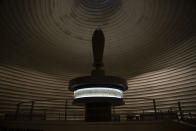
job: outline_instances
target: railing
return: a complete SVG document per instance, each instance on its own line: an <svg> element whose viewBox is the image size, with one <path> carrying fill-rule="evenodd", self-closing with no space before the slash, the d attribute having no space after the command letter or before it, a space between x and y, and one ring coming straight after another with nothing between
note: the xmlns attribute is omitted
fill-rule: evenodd
<svg viewBox="0 0 196 131"><path fill-rule="evenodd" d="M0 113L5 115L4 116L0 118L0 119L7 120L77 120L84 121L85 119L85 107L83 106L79 106L73 105L73 99L69 98L64 99L66 100L58 99L57 99L35 100L22 102L16 104L16 110L11 112L2 112ZM172 107L169 107L168 110L163 110L159 109L160 105L157 105L157 103L155 99L149 98L144 98L138 97L136 98L126 98L124 99L125 103L125 105L121 106L112 106L112 121L123 121L144 120L158 120L169 119L174 120L172 119L185 120L195 120L196 116L194 113L188 112L183 111L183 109L180 102L176 102L176 106ZM131 109L130 107L131 103L126 103L126 101L130 101L136 99L137 99L150 104L149 106L144 108L142 106L139 110L137 109Z"/></svg>

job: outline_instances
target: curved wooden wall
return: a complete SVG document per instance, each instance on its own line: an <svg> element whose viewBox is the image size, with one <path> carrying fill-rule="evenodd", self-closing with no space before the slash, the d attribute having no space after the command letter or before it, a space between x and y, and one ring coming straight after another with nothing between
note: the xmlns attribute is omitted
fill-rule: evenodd
<svg viewBox="0 0 196 131"><path fill-rule="evenodd" d="M196 7L195 9L196 2L193 0L147 0L63 0L16 0L4 0L0 2L0 41L1 45L0 52L0 113L15 113L16 109L16 104L20 102L36 100L43 100L35 102L35 112L46 112L49 120L51 115L58 118L59 112L63 117L65 109L65 99L69 99L67 112L69 117L79 114L84 110L72 105L72 92L68 91L68 81L74 77L89 74L92 67L92 59L91 40L92 32L97 28L102 28L105 34L106 41L104 53L104 62L106 73L112 75L120 75L128 80L129 89L125 92L124 96L126 105L114 109L122 114L135 113L145 111L152 111L152 100L135 99L136 97L156 99L158 109L162 111L166 111L170 109L177 110L177 102L181 102L184 112L196 114ZM21 112L29 112L31 103L25 103L21 108Z"/></svg>

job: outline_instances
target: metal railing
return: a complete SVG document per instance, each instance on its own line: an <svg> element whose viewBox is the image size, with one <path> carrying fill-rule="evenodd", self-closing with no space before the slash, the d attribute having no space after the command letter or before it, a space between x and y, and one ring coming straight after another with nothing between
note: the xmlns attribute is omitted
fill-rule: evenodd
<svg viewBox="0 0 196 131"><path fill-rule="evenodd" d="M73 99L71 98L66 98L65 100L59 99L54 99L36 100L21 102L16 104L16 110L11 112L4 112L5 116L0 119L9 120L79 120L84 121L85 119L85 106L77 106L73 105ZM135 98L126 98L124 99L125 103L125 105L121 106L112 106L112 120L115 121L122 121L143 120L152 120L173 119L184 120L191 119L191 120L196 118L196 116L194 113L188 112L183 111L182 104L179 102L176 103L176 106L163 110L159 109L160 105L157 105L157 103L156 99L150 98L139 97ZM142 107L142 104L140 109L131 109L130 104L131 106L132 102L126 103L126 101L130 101L136 99L137 99L145 103L149 103L150 105L146 107Z"/></svg>

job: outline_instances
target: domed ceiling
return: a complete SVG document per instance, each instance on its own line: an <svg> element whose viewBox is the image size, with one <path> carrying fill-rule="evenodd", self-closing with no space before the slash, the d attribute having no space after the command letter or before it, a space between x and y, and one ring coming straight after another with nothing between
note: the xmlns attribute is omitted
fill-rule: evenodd
<svg viewBox="0 0 196 131"><path fill-rule="evenodd" d="M11 111L15 110L16 103L27 100L56 98L63 99L66 97L72 97L72 93L68 89L68 81L73 77L90 74L92 66L92 49L91 40L93 31L97 28L101 28L105 35L104 66L107 75L118 75L128 80L129 88L124 96L125 98L140 97L145 97L156 98L159 105L160 109L166 110L171 107L176 106L177 102L181 101L184 106L184 110L188 112L196 112L196 11L196 2L193 0L132 0L16 0L2 0L0 3L0 41L1 45L0 52L0 96L1 112ZM149 103L135 99L133 100L127 100L125 107L121 112L126 113L138 110L143 110L149 107ZM63 106L60 101L58 107ZM49 106L41 107L38 108L45 108Z"/></svg>

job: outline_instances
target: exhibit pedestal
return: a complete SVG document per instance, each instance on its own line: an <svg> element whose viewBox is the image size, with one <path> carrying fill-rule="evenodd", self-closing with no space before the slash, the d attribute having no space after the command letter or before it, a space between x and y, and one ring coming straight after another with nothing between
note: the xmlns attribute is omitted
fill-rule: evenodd
<svg viewBox="0 0 196 131"><path fill-rule="evenodd" d="M101 102L94 102L92 103L87 103L85 106L85 120L89 122L98 122L111 121L111 103Z"/></svg>

